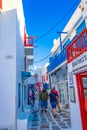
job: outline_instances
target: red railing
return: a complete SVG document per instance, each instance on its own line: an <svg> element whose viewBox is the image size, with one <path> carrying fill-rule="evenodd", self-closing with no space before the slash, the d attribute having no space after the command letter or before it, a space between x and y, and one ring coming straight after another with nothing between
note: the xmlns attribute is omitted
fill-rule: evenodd
<svg viewBox="0 0 87 130"><path fill-rule="evenodd" d="M0 9L2 9L2 0L0 0Z"/></svg>
<svg viewBox="0 0 87 130"><path fill-rule="evenodd" d="M24 26L24 46L27 47L33 47L34 43L34 38L37 38L37 36L27 36L26 34L26 30Z"/></svg>
<svg viewBox="0 0 87 130"><path fill-rule="evenodd" d="M26 36L26 30L24 26L24 46L27 47L25 46L32 47L33 47L33 41L34 43L33 38L34 37L30 36L32 37Z"/></svg>
<svg viewBox="0 0 87 130"><path fill-rule="evenodd" d="M74 59L81 55L83 52L87 51L87 29L86 28L74 39L71 43L71 44L66 47L67 59L68 63L72 61Z"/></svg>

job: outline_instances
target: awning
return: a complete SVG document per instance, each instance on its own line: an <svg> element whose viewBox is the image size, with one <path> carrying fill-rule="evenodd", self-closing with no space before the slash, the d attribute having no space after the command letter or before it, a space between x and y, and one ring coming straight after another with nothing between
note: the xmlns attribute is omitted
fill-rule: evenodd
<svg viewBox="0 0 87 130"><path fill-rule="evenodd" d="M32 76L31 73L32 72L25 71L21 71L21 74L22 82L26 79Z"/></svg>

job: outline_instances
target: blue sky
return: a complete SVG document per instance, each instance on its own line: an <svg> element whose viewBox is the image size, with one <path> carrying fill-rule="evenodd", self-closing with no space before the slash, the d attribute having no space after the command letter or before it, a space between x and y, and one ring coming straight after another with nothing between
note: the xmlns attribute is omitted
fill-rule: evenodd
<svg viewBox="0 0 87 130"><path fill-rule="evenodd" d="M48 60L49 62L49 58L46 59L42 62L37 62L39 61L41 60L50 54L51 51L50 51L53 45L53 40L58 38L58 34L57 33L58 31L62 31L65 26L73 13L77 6L80 2L80 0L22 0L23 2L24 13L26 26L26 29L29 36L37 36L39 37L35 40L34 41L34 45L38 47L35 47L34 50L34 62L36 62L38 63L34 63L34 65L38 67L43 66Z"/></svg>

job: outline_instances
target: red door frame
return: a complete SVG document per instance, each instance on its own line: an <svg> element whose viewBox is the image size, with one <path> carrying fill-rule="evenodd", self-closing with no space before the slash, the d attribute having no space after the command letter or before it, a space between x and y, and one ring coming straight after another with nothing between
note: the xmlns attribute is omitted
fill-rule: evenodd
<svg viewBox="0 0 87 130"><path fill-rule="evenodd" d="M86 71L76 74L77 88L79 101L80 111L82 124L82 130L87 130L87 124L86 126L87 121L86 123L86 117L84 107L84 101L85 103L84 95L84 91L82 90L84 90L82 86L83 86L82 79L83 77L87 77L87 71Z"/></svg>

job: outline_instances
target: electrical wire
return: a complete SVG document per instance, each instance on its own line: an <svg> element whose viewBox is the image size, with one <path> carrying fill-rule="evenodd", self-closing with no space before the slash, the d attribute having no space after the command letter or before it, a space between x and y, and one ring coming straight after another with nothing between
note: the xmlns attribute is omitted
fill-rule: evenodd
<svg viewBox="0 0 87 130"><path fill-rule="evenodd" d="M77 5L78 0L77 0L67 13L59 20L58 21L56 24L45 33L41 36L40 35L39 39L35 40L36 42L41 39L45 36L51 31L59 24L64 20L64 18L68 16L72 9L76 7L74 6ZM40 60L34 62L34 63L38 63L41 62L49 57L52 53L50 53L50 54ZM80 2L80 1L79 0L79 2Z"/></svg>
<svg viewBox="0 0 87 130"><path fill-rule="evenodd" d="M67 13L59 20L58 21L56 24L45 33L41 36L40 35L39 39L36 39L35 42L36 42L41 39L54 29L57 25L61 23L65 17L67 17L73 8L75 8L75 5L77 5L78 0L77 0Z"/></svg>
<svg viewBox="0 0 87 130"><path fill-rule="evenodd" d="M50 53L50 54L38 61L37 61L33 63L37 63L41 62L46 59L50 56L51 56L52 53Z"/></svg>

